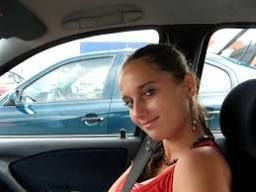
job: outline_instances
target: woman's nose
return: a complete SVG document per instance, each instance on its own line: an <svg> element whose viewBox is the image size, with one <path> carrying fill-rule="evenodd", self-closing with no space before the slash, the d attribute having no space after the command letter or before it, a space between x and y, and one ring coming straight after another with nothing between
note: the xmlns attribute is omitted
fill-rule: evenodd
<svg viewBox="0 0 256 192"><path fill-rule="evenodd" d="M141 119L139 118L143 118L145 117L147 113L147 109L144 103L142 102L136 102L138 103L134 103L132 110L132 115L135 117Z"/></svg>

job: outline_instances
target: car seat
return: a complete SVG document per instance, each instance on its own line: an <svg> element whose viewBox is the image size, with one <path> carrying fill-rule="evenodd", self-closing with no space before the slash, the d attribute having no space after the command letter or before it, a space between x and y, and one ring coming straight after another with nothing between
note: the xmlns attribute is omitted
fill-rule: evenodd
<svg viewBox="0 0 256 192"><path fill-rule="evenodd" d="M249 192L256 191L256 178L253 176L256 172L256 79L252 80L248 80L242 83L237 86L228 94L223 103L220 113L220 124L222 132L225 137L225 139L217 141L220 145L223 150L225 156L230 165L232 173L232 192Z"/></svg>

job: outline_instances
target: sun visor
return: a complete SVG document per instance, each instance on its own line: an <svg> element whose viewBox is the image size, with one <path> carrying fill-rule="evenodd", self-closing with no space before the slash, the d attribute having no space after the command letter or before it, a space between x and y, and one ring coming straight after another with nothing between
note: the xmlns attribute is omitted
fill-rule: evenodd
<svg viewBox="0 0 256 192"><path fill-rule="evenodd" d="M27 9L17 0L1 0L0 3L0 38L4 38L17 37L24 40L32 40L41 36L46 32L46 28L44 24L38 19Z"/></svg>
<svg viewBox="0 0 256 192"><path fill-rule="evenodd" d="M62 22L62 25L65 29L70 30L80 30L92 28L103 27L111 25L124 24L135 22L143 18L143 12L140 8L135 5L127 4L128 5L119 4L118 5L104 6L91 8L89 9L84 9L70 14L65 17Z"/></svg>

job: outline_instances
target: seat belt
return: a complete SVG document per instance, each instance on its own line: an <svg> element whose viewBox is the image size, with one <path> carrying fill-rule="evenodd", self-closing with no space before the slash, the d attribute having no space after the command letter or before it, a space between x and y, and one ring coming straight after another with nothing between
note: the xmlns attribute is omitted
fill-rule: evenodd
<svg viewBox="0 0 256 192"><path fill-rule="evenodd" d="M133 161L131 169L129 173L126 181L123 187L122 192L130 192L131 189L135 183L142 172L150 157L152 153L155 149L157 145L157 142L152 140L149 136L146 135L144 138L142 143Z"/></svg>

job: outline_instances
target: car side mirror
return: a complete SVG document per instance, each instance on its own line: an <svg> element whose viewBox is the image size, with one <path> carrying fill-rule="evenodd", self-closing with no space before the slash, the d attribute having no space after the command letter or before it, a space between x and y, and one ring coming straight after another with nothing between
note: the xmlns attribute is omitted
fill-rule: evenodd
<svg viewBox="0 0 256 192"><path fill-rule="evenodd" d="M13 91L15 92L11 92L8 96L8 100L6 104L4 105L11 106L16 106L17 104L18 102L19 104L19 98L18 100L19 96L19 91L17 90Z"/></svg>

